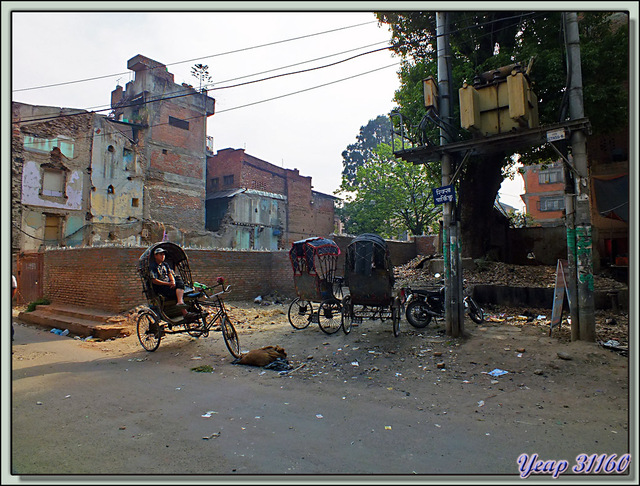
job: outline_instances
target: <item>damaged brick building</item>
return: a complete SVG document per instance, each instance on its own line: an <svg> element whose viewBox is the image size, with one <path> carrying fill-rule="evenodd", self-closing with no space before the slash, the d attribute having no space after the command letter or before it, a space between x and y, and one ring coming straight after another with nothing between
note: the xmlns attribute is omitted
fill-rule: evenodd
<svg viewBox="0 0 640 486"><path fill-rule="evenodd" d="M312 190L311 178L300 175L298 170L281 168L248 154L242 149L226 148L207 158L206 229L218 232L220 246L241 249L269 249L290 248L291 242L311 236L319 235L328 236L334 232L334 202L338 198Z"/></svg>
<svg viewBox="0 0 640 486"><path fill-rule="evenodd" d="M165 238L184 246L244 249L288 249L291 241L305 237L332 234L334 225L334 197L313 191L310 177L301 176L298 171L281 168L246 154L241 150L225 149L208 156L206 129L207 119L215 113L215 100L187 84L176 84L166 65L137 54L126 63L135 76L125 87L117 86L111 94L111 113L106 116L84 110L12 103L12 252L39 251L51 247L105 246L113 245L145 246Z"/></svg>

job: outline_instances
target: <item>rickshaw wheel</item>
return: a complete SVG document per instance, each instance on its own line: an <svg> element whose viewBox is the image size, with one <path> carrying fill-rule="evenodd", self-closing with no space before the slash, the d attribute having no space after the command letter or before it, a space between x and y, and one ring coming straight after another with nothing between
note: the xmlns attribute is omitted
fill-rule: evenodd
<svg viewBox="0 0 640 486"><path fill-rule="evenodd" d="M339 330L342 324L342 307L340 301L336 299L329 299L322 302L318 311L318 323L322 331L328 334L333 334Z"/></svg>
<svg viewBox="0 0 640 486"><path fill-rule="evenodd" d="M399 298L396 297L393 302L392 307L392 314L393 332L395 337L398 337L400 333L399 325L400 319L400 303Z"/></svg>
<svg viewBox="0 0 640 486"><path fill-rule="evenodd" d="M161 329L157 319L154 313L148 310L142 312L139 316L137 322L137 335L142 346L146 351L151 352L155 351L159 346L161 339Z"/></svg>
<svg viewBox="0 0 640 486"><path fill-rule="evenodd" d="M342 300L342 329L345 334L349 334L352 328L353 308L351 304L351 299L349 295Z"/></svg>
<svg viewBox="0 0 640 486"><path fill-rule="evenodd" d="M291 325L293 327L300 330L308 327L312 319L313 313L313 307L311 302L303 300L302 301L298 296L290 305L288 312L288 318Z"/></svg>
<svg viewBox="0 0 640 486"><path fill-rule="evenodd" d="M237 333L235 328L228 317L224 316L222 319L222 323L221 325L224 341L226 346L233 357L237 358L241 357L239 341Z"/></svg>

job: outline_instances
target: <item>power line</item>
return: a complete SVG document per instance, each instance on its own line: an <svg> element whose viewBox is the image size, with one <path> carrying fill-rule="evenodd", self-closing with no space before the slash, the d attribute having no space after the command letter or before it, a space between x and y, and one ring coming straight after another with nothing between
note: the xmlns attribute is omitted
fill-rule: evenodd
<svg viewBox="0 0 640 486"><path fill-rule="evenodd" d="M396 63L378 68L341 79L308 88L266 99L222 110L217 111L216 114L222 113L263 103L305 92L345 81L385 69L398 65L397 61ZM84 111L82 112L49 117L35 120L29 120L30 122L39 121L44 121L66 117L81 115L86 115L98 112L90 112ZM184 96L188 96L182 94L174 97L166 97L154 100L144 102L145 104ZM103 135L102 134L80 137L74 140L81 140L91 138L95 138ZM196 115L196 116L183 119L187 121L201 118L205 115ZM170 123L164 122L148 126L151 127L164 126ZM189 93L188 95L199 95L202 93ZM12 123L21 123L24 121L15 121ZM106 109L98 111L108 111L111 109ZM115 121L108 118L106 120ZM139 106L137 105L127 105L130 106ZM104 136L108 135L105 132Z"/></svg>
<svg viewBox="0 0 640 486"><path fill-rule="evenodd" d="M282 40L250 47L238 49L203 57L197 58L165 64L160 67L163 67L181 64L223 56L279 44L330 33L366 25L373 23L377 23L377 21L373 21L330 30L306 35ZM129 74L129 72L123 72L114 74L99 76L78 80L39 86L14 90L12 92L17 92L40 89L97 80L117 76L121 76ZM148 70L154 69L158 69L158 67L148 68Z"/></svg>
<svg viewBox="0 0 640 486"><path fill-rule="evenodd" d="M264 81L280 77L288 76L322 69L336 65L366 55L390 49L390 47L386 47L363 53L332 63L307 69L278 75L229 86L214 88L210 90L233 88ZM197 95L202 94L189 90L182 92L178 91L178 94L137 102L116 107L120 109L136 106L188 96ZM84 114L84 112L62 115L52 115L47 117L33 118L11 122L14 123L32 122L45 121L59 118L62 116L72 116ZM94 112L109 111L113 108L110 107L98 110Z"/></svg>

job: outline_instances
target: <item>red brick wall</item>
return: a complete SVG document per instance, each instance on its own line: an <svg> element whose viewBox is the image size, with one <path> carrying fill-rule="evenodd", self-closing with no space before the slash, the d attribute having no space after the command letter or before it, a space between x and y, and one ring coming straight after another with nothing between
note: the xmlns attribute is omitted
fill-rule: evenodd
<svg viewBox="0 0 640 486"><path fill-rule="evenodd" d="M53 302L100 309L116 313L125 312L138 305L146 303L137 269L138 259L146 248L79 248L81 249L51 250L44 253L44 295ZM208 284L214 284L217 277L222 276L233 289L227 300L251 300L259 295L266 295L275 291L286 298L295 296L292 272L287 251L271 252L253 252L214 250L186 250L192 274L193 280Z"/></svg>
<svg viewBox="0 0 640 486"><path fill-rule="evenodd" d="M415 242L415 249L416 255L424 255L441 254L443 249L437 248L438 236L432 235L427 236L417 236L413 237Z"/></svg>

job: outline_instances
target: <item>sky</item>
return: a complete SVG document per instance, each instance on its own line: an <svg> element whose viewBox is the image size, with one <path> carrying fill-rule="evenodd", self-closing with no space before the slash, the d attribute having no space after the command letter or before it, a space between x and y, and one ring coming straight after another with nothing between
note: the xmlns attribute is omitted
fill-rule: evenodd
<svg viewBox="0 0 640 486"><path fill-rule="evenodd" d="M372 11L361 11L369 4L361 2L349 11L338 11L332 1L334 10L325 11L311 9L302 2L283 2L299 11L276 10L273 3L266 3L265 11L247 10L247 5L264 5L244 2L243 10L223 2L180 2L180 11L143 11L155 3L137 4L138 11L127 11L134 3L70 2L71 9L77 4L77 11L59 11L61 3L44 3L39 6L49 11L14 11L11 18L10 55L12 100L30 104L88 109L108 114L111 90L131 80L133 72L126 68L128 59L140 54L165 64L179 85L184 82L198 88L198 80L191 75L191 68L198 63L207 65L213 84L208 95L216 99L216 113L208 119L207 134L214 138L214 152L225 148L244 149L246 153L281 167L299 170L302 175L311 177L314 190L333 195L341 182L342 152L355 141L361 127L379 115L387 115L394 107L394 91L399 87L398 72L400 59L386 50L372 52L387 46L391 35L387 26L378 26ZM517 175L513 181L505 180L500 192L500 201L522 210L523 177ZM229 86L301 70L310 71L234 87ZM12 2L22 6L38 6L38 2ZM189 9L194 4L208 9L202 12Z"/></svg>

